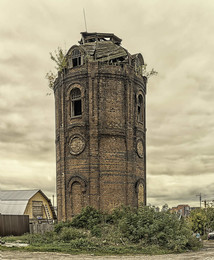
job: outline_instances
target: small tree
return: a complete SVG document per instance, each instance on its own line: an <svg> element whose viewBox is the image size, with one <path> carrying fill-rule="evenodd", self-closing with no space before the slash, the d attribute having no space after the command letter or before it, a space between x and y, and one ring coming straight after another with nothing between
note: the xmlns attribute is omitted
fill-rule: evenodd
<svg viewBox="0 0 214 260"><path fill-rule="evenodd" d="M66 67L67 66L66 51L62 51L64 50L60 47L58 47L58 49L54 51L55 55L52 55L54 54L50 52L51 60L52 60L56 63L56 67L55 67L58 72L62 72Z"/></svg>
<svg viewBox="0 0 214 260"><path fill-rule="evenodd" d="M192 230L196 233L200 233L202 235L204 234L207 224L207 220L206 211L203 209L195 209L197 210L192 210L188 219L190 223Z"/></svg>
<svg viewBox="0 0 214 260"><path fill-rule="evenodd" d="M67 66L66 51L64 50L60 47L58 47L57 50L54 51L54 55L51 51L50 54L51 60L53 60L54 61L56 65L55 67L58 73L59 72L63 72L64 70ZM54 85L54 83L57 77L57 73L52 73L54 72L50 71L46 74L46 78L48 81L49 88L53 89Z"/></svg>
<svg viewBox="0 0 214 260"><path fill-rule="evenodd" d="M148 79L152 76L154 76L158 74L158 72L154 70L154 69L153 67L151 71L147 71L147 64L144 64L142 67L142 75Z"/></svg>
<svg viewBox="0 0 214 260"><path fill-rule="evenodd" d="M207 232L214 231L214 209L213 207L209 207L205 209L206 213L206 222L207 220L206 230Z"/></svg>

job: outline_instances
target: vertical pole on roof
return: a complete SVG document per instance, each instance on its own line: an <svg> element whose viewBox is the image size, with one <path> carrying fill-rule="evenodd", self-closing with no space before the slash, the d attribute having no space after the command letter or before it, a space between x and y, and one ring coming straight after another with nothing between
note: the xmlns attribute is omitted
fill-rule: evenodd
<svg viewBox="0 0 214 260"><path fill-rule="evenodd" d="M85 27L86 33L87 31L87 26L86 22L85 9L83 7L83 13L84 17Z"/></svg>

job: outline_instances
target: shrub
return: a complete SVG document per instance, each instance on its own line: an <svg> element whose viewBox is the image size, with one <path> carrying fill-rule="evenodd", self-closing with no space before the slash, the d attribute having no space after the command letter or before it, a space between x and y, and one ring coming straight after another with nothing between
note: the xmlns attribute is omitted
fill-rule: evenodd
<svg viewBox="0 0 214 260"><path fill-rule="evenodd" d="M132 209L131 207L123 207L116 209L110 214L104 214L90 207L83 209L81 213L69 222L62 222L55 225L55 232L48 232L43 235L39 234L34 234L27 236L31 245L39 246L44 245L55 247L60 245L69 247L69 250L76 249L78 252L79 248L90 250L108 250L115 250L120 247L122 251L131 250L132 247L134 251L143 250L146 248L161 248L159 249L174 252L182 251L188 249L195 249L201 246L200 242L192 235L192 231L187 221L182 218L180 220L177 215L172 214L168 211L162 212L155 212L154 208L144 207Z"/></svg>
<svg viewBox="0 0 214 260"><path fill-rule="evenodd" d="M65 242L72 240L73 240L81 238L85 238L87 236L84 233L74 228L70 227L63 227L61 230L61 231L59 235L59 240L61 240Z"/></svg>
<svg viewBox="0 0 214 260"><path fill-rule="evenodd" d="M91 231L91 235L97 237L101 237L102 233L101 227L99 226L95 226L93 227L92 227Z"/></svg>
<svg viewBox="0 0 214 260"><path fill-rule="evenodd" d="M203 209L198 209L191 211L189 218L189 222L194 233L200 233L200 235L203 235L208 222L207 219L206 211Z"/></svg>
<svg viewBox="0 0 214 260"><path fill-rule="evenodd" d="M88 206L89 207L84 208L79 215L76 216L72 219L71 224L73 227L80 228L92 229L95 226L101 223L103 219L103 216L101 212L93 208Z"/></svg>
<svg viewBox="0 0 214 260"><path fill-rule="evenodd" d="M62 228L66 227L70 227L71 226L71 222L61 222L57 223L54 227L54 231L57 233L59 233L60 232Z"/></svg>
<svg viewBox="0 0 214 260"><path fill-rule="evenodd" d="M42 244L51 243L57 238L55 233L52 230L51 232L47 232L43 234L29 234L28 237L28 243L31 244Z"/></svg>
<svg viewBox="0 0 214 260"><path fill-rule="evenodd" d="M94 246L92 242L86 238L80 238L70 241L70 246L73 248L79 248L77 249L82 248L91 248L89 247Z"/></svg>
<svg viewBox="0 0 214 260"><path fill-rule="evenodd" d="M155 212L154 209L147 207L142 207L137 210L127 210L125 213L117 214L121 216L119 223L119 228L125 238L129 239L130 242L136 243L140 243L148 245L157 245L172 250L176 251L180 251L186 248L190 248L195 245L196 242L192 235L191 229L188 226L184 221L178 219L176 215L169 212Z"/></svg>
<svg viewBox="0 0 214 260"><path fill-rule="evenodd" d="M131 212L136 212L136 209L134 208L129 207L125 206L122 205L121 207L117 208L114 209L111 214L107 215L106 219L107 219L106 223L118 224L120 220L126 216Z"/></svg>

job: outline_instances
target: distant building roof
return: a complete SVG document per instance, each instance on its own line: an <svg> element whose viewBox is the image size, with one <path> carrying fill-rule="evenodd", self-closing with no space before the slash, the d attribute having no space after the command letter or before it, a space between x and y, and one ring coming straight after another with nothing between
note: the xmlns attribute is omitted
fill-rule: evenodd
<svg viewBox="0 0 214 260"><path fill-rule="evenodd" d="M51 209L53 214L53 218L56 219L56 215L52 205L51 204L50 200L48 198L42 191L38 189L33 189L35 190L1 190L0 193L0 214L17 215L23 215L29 201L36 193L40 192L47 201Z"/></svg>
<svg viewBox="0 0 214 260"><path fill-rule="evenodd" d="M39 190L38 189L36 190L1 190L0 193L0 213L3 214L19 215L23 215L25 211L27 205L30 198L34 196Z"/></svg>
<svg viewBox="0 0 214 260"><path fill-rule="evenodd" d="M185 204L181 204L176 207L191 207L189 205Z"/></svg>
<svg viewBox="0 0 214 260"><path fill-rule="evenodd" d="M25 211L28 201L29 200L26 200L22 201L0 201L0 214L13 215L23 215Z"/></svg>
<svg viewBox="0 0 214 260"><path fill-rule="evenodd" d="M0 193L0 201L23 201L27 200L27 201L39 191L38 189L36 190L1 190Z"/></svg>

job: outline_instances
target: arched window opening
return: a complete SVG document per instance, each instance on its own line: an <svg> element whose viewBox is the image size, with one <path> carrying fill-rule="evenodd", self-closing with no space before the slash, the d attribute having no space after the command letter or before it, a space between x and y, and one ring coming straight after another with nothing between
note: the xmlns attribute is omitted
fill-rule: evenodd
<svg viewBox="0 0 214 260"><path fill-rule="evenodd" d="M142 95L139 95L138 97L137 108L137 112L138 120L139 122L143 122L143 113L144 109L143 104L143 99Z"/></svg>
<svg viewBox="0 0 214 260"><path fill-rule="evenodd" d="M71 56L72 58L72 67L80 66L81 64L81 53L78 49L74 49L72 52Z"/></svg>
<svg viewBox="0 0 214 260"><path fill-rule="evenodd" d="M76 215L80 213L82 209L83 205L83 197L81 184L78 182L76 181L72 184L71 189L71 203L72 211L73 215Z"/></svg>
<svg viewBox="0 0 214 260"><path fill-rule="evenodd" d="M79 88L76 88L71 91L71 117L73 117L77 116L82 115L82 105L81 96L81 92Z"/></svg>
<svg viewBox="0 0 214 260"><path fill-rule="evenodd" d="M140 183L138 187L138 207L144 204L144 187L142 183Z"/></svg>

